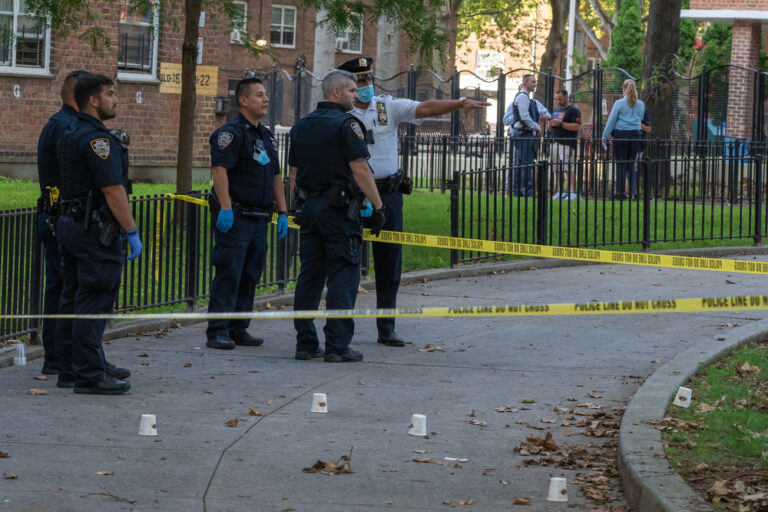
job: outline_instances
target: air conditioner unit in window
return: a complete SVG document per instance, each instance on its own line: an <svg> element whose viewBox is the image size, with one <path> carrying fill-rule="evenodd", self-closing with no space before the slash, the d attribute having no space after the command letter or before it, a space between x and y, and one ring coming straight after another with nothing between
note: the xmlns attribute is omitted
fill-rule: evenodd
<svg viewBox="0 0 768 512"><path fill-rule="evenodd" d="M343 50L347 49L345 47L347 43L347 41L343 39L336 39L336 41L335 46L336 50Z"/></svg>

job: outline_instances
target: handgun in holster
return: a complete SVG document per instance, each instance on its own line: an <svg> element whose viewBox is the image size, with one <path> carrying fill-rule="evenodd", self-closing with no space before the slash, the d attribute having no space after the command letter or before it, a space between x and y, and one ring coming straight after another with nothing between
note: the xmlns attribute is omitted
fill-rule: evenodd
<svg viewBox="0 0 768 512"><path fill-rule="evenodd" d="M398 188L401 193L405 195L411 195L413 188L413 183L411 177L406 174L401 168L398 172L401 176L399 184L398 183Z"/></svg>
<svg viewBox="0 0 768 512"><path fill-rule="evenodd" d="M304 208L310 196L310 190L302 187L296 187L296 194L294 200L294 223L301 226L301 221Z"/></svg>

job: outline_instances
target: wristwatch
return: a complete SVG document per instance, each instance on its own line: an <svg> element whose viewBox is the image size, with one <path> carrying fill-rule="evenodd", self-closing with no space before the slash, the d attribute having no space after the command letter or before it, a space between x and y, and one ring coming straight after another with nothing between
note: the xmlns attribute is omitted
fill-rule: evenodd
<svg viewBox="0 0 768 512"><path fill-rule="evenodd" d="M461 96L463 97L458 98L461 103L462 107L463 105L463 104L467 98L465 96Z"/></svg>

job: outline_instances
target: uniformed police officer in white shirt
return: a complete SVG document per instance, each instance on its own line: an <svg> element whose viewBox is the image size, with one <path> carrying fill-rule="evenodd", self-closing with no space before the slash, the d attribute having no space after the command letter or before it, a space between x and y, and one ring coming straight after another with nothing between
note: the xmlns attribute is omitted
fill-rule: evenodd
<svg viewBox="0 0 768 512"><path fill-rule="evenodd" d="M366 128L366 140L371 157L368 162L373 171L379 193L387 211L387 219L382 229L392 231L403 231L402 194L411 194L412 182L398 167L398 127L400 123L420 124L421 119L437 116L461 109L467 116L474 110L490 106L490 104L465 98L419 102L385 95L374 96L372 58L360 57L346 62L338 68L354 73L357 78L357 99L350 113L359 118ZM402 249L400 245L373 241L372 246L376 282L377 308L395 308L397 292L400 284ZM395 347L404 347L404 341L395 332L395 318L377 318L378 343Z"/></svg>

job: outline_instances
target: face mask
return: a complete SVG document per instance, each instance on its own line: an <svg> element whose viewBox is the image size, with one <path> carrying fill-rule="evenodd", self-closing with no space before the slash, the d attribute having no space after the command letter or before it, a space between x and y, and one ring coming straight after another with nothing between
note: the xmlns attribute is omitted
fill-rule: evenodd
<svg viewBox="0 0 768 512"><path fill-rule="evenodd" d="M256 160L259 165L266 165L270 162L270 158L265 150L261 150L258 154L259 155L254 154L254 160Z"/></svg>
<svg viewBox="0 0 768 512"><path fill-rule="evenodd" d="M374 89L373 85L368 85L357 89L359 101L365 103L370 102L374 95Z"/></svg>

